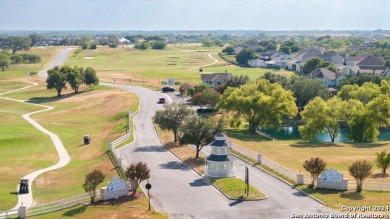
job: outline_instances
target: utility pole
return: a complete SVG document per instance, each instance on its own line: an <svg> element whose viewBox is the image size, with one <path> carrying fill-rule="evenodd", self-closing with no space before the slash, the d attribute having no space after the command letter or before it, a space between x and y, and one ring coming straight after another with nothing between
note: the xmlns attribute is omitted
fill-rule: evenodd
<svg viewBox="0 0 390 219"><path fill-rule="evenodd" d="M245 176L246 190L246 194L248 198L249 195L249 171L248 167L245 167Z"/></svg>

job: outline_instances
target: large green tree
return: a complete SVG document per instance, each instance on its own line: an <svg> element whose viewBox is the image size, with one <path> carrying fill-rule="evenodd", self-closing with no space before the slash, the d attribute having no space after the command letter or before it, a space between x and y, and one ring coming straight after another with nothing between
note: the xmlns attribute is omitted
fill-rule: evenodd
<svg viewBox="0 0 390 219"><path fill-rule="evenodd" d="M249 60L251 60L255 59L259 57L257 53L251 49L245 48L237 54L236 59L237 63L241 66L249 66L248 63Z"/></svg>
<svg viewBox="0 0 390 219"><path fill-rule="evenodd" d="M84 82L84 69L76 66L69 71L67 76L69 84L70 84L72 88L75 92L76 93L78 93L79 88Z"/></svg>
<svg viewBox="0 0 390 219"><path fill-rule="evenodd" d="M353 114L356 110L363 109L363 104L352 100L351 102L343 101L339 97L334 97L325 102L321 97L316 97L306 105L305 109L302 111L301 116L305 124L299 127L299 131L304 139L312 139L319 133L326 131L329 135L332 143L337 138L340 132L340 123L347 120L351 114Z"/></svg>
<svg viewBox="0 0 390 219"><path fill-rule="evenodd" d="M187 118L181 126L179 130L180 136L180 144L191 144L195 145L196 149L196 158L199 158L199 153L203 147L209 144L214 140L214 136L219 133L223 131L223 127L224 125L221 119L217 121L213 118L205 118L194 115Z"/></svg>
<svg viewBox="0 0 390 219"><path fill-rule="evenodd" d="M31 40L31 47L36 45L37 43L41 42L45 39L43 35L37 33L33 33L28 36Z"/></svg>
<svg viewBox="0 0 390 219"><path fill-rule="evenodd" d="M299 76L293 76L290 80L288 84L286 85L285 89L290 89L293 93L293 94L296 99L296 104L300 110L304 108L309 101L318 96L324 99L328 98L329 94L326 87L324 85L321 79L310 79L305 77Z"/></svg>
<svg viewBox="0 0 390 219"><path fill-rule="evenodd" d="M349 138L356 142L374 142L379 134L379 127L386 127L390 125L390 96L386 95L380 95L371 101L366 105L364 109L359 110L352 115L348 123L350 129Z"/></svg>
<svg viewBox="0 0 390 219"><path fill-rule="evenodd" d="M99 79L96 74L96 72L93 68L89 67L87 67L84 71L84 81L83 81L86 85L90 86L90 87L94 85L98 85L99 83Z"/></svg>
<svg viewBox="0 0 390 219"><path fill-rule="evenodd" d="M47 84L47 89L53 89L53 88L57 90L57 96L61 96L62 89L66 88L66 84L68 79L68 68L61 68L58 66L48 70L47 72L48 76L46 80Z"/></svg>
<svg viewBox="0 0 390 219"><path fill-rule="evenodd" d="M15 53L20 50L24 50L26 51L30 49L31 47L31 40L29 37L15 36L10 36L5 39L4 45L8 48L12 50L12 54L16 54Z"/></svg>
<svg viewBox="0 0 390 219"><path fill-rule="evenodd" d="M156 111L155 115L153 118L153 122L159 125L159 127L163 130L169 130L173 132L174 136L174 142L177 142L177 136L179 128L187 117L195 113L194 112L194 111L189 108L185 105L180 104L176 103L172 103L170 104L164 104L164 108L165 109Z"/></svg>
<svg viewBox="0 0 390 219"><path fill-rule="evenodd" d="M282 121L282 117L286 116L290 117L295 116L297 112L297 108L295 104L295 99L291 91L283 89L282 86L276 83L273 84L266 80L259 80L256 84L254 83L245 84L238 88L229 88L224 92L218 105L219 108L225 109L245 118L249 124L249 128L252 132L256 131L258 126L267 127L271 127L279 129Z"/></svg>

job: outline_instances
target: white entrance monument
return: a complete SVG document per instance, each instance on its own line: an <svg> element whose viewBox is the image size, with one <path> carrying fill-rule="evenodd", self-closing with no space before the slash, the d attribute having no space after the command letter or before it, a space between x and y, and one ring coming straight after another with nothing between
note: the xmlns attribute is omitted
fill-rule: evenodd
<svg viewBox="0 0 390 219"><path fill-rule="evenodd" d="M116 176L109 182L107 187L102 187L100 190L101 198L104 200L109 200L109 199L121 197L127 195L130 189L129 185L126 182L126 181L117 176Z"/></svg>
<svg viewBox="0 0 390 219"><path fill-rule="evenodd" d="M319 178L317 180L317 188L321 188L339 190L348 190L348 180L347 178L343 178L343 174L332 168L328 170L323 172Z"/></svg>

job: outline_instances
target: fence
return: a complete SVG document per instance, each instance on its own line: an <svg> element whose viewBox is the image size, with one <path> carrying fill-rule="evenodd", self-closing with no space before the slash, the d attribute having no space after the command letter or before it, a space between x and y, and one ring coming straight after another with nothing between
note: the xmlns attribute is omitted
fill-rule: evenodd
<svg viewBox="0 0 390 219"><path fill-rule="evenodd" d="M11 209L13 210L1 211L0 212L0 218L7 218L5 219L12 218L18 218L18 209Z"/></svg>
<svg viewBox="0 0 390 219"><path fill-rule="evenodd" d="M86 194L79 195L61 200L34 206L29 208L27 208L26 214L27 216L31 216L40 215L56 211L61 210L82 204L86 204L90 203L90 198L89 194L85 193ZM15 209L7 211L1 212L0 213L0 218L18 218L18 213L19 209Z"/></svg>
<svg viewBox="0 0 390 219"><path fill-rule="evenodd" d="M90 198L89 194L85 194L76 196L49 203L47 203L35 206L27 209L27 216L41 215L42 214L49 213L54 211L61 210L75 206L81 204L85 204L90 203Z"/></svg>
<svg viewBox="0 0 390 219"><path fill-rule="evenodd" d="M293 171L268 159L260 155L261 157L261 164L262 164L271 169L288 178L294 181L295 183L297 176L297 174ZM259 155L252 152L243 148L242 148L235 144L236 143L231 142L231 149L255 161L259 161Z"/></svg>
<svg viewBox="0 0 390 219"><path fill-rule="evenodd" d="M237 145L231 141L231 149L236 152L241 154L258 163L261 159L261 164L262 164L280 174L294 181L295 182L297 182L297 173L281 165L274 162L274 161L270 160L259 154L257 154L241 147ZM380 182L366 181L363 185L363 189L367 190L380 191L390 191L390 183ZM349 188L353 188L357 186L354 179L349 179ZM311 182L311 178L306 176L304 176L303 181L304 184L310 184Z"/></svg>

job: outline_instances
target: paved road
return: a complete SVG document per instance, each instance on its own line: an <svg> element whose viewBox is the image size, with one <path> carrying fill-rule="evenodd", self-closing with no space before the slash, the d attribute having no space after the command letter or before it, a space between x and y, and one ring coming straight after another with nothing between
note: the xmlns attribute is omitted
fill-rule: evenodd
<svg viewBox="0 0 390 219"><path fill-rule="evenodd" d="M161 108L161 105L156 104L157 100L164 95L160 93L146 88L128 85L117 85L115 86L137 94L141 100L141 104L139 112L135 119L136 140L132 143L120 149L119 152L127 163L142 161L146 161L151 169L151 177L150 182L152 186L151 192L152 196L152 203L157 210L167 214L172 218L290 218L291 213L318 213L330 210L310 198L302 196L297 190L291 188L287 185L265 174L251 177L251 181L260 187L270 198L265 200L257 201L240 202L228 200L212 186L204 182L201 177L184 164L162 146L154 129L151 118L153 117L156 110ZM237 172L239 176L241 165L246 165L237 161ZM102 84L114 86L113 84L102 83ZM255 171L251 169L251 173Z"/></svg>
<svg viewBox="0 0 390 219"><path fill-rule="evenodd" d="M47 77L47 70L48 70L56 66L62 66L66 61L66 60L70 54L73 48L61 48L58 52L54 59L50 62L50 64L38 73L40 77L44 78L45 80Z"/></svg>

